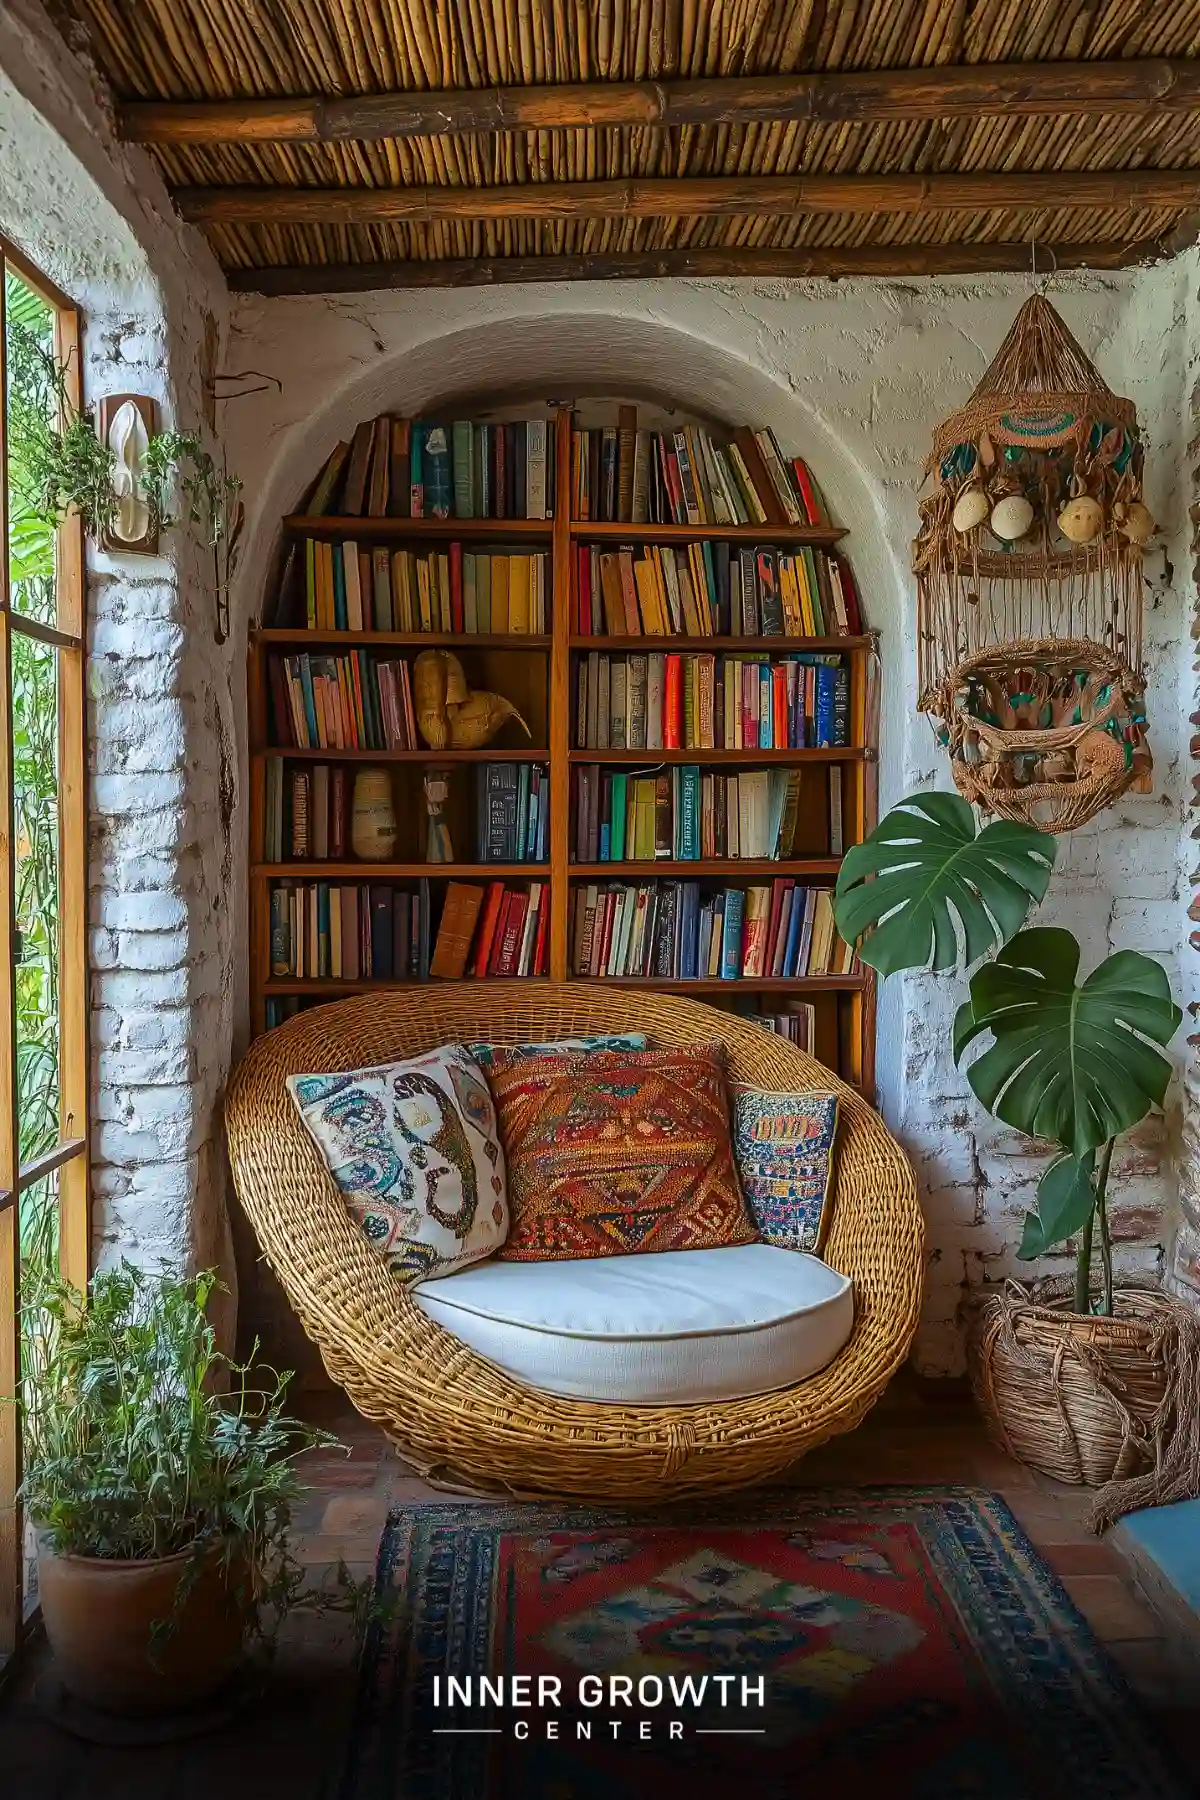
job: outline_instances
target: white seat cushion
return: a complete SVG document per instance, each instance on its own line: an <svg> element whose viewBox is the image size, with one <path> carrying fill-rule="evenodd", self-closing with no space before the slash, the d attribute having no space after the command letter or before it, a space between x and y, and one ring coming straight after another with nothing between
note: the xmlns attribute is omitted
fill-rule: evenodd
<svg viewBox="0 0 1200 1800"><path fill-rule="evenodd" d="M415 1287L412 1296L428 1316L523 1384L565 1397L611 1403L680 1404L740 1398L792 1385L824 1367L846 1343L853 1325L853 1283L813 1256L756 1243L742 1246L542 1263L488 1261Z"/></svg>

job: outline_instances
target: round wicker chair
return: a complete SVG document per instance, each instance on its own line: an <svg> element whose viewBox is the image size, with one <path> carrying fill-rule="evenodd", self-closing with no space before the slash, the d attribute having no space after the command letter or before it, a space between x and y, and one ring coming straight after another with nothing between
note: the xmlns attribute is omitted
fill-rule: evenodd
<svg viewBox="0 0 1200 1800"><path fill-rule="evenodd" d="M594 984L514 983L510 992L468 983L360 997L305 1012L257 1040L231 1081L225 1113L236 1190L265 1254L331 1375L363 1415L379 1424L421 1474L438 1485L512 1495L648 1503L727 1491L764 1481L810 1449L858 1424L905 1358L916 1327L922 1286L922 1221L910 1167L878 1117L855 1092L790 1043L745 1020L687 999L621 992ZM746 1399L690 1406L622 1406L572 1401L521 1386L426 1317L356 1228L287 1094L286 1075L372 1065L455 1041L525 1041L636 1027L658 1046L723 1040L732 1077L777 1090L832 1085L842 1094L832 1225L823 1256L855 1284L856 1323L850 1341L832 1364L799 1386Z"/></svg>

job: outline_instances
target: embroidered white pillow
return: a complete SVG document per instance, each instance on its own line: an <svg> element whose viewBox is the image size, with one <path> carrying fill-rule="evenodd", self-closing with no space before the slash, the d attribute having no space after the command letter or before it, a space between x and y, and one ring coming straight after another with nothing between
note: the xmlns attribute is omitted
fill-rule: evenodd
<svg viewBox="0 0 1200 1800"><path fill-rule="evenodd" d="M494 1254L504 1244L508 1229L504 1162L491 1095L481 1070L462 1045L447 1045L412 1059L341 1073L291 1076L286 1085L355 1221L405 1284L445 1274Z"/></svg>

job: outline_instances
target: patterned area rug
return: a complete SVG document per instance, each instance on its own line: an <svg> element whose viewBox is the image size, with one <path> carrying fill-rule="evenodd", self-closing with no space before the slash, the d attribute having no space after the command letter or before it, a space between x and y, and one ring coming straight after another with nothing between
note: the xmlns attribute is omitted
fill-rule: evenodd
<svg viewBox="0 0 1200 1800"><path fill-rule="evenodd" d="M1128 1688L999 1498L970 1488L888 1489L755 1495L734 1506L652 1516L517 1505L439 1504L393 1513L380 1548L379 1591L395 1594L394 1608L367 1635L359 1711L343 1800L610 1800L613 1796L730 1800L733 1781L750 1797L886 1795L888 1800L1057 1800L1074 1791L1094 1800L1180 1800L1185 1791L1165 1764Z"/></svg>

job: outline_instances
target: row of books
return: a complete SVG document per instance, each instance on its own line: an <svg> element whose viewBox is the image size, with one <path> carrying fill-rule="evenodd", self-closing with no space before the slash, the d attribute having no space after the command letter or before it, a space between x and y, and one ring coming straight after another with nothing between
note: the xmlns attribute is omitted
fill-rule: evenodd
<svg viewBox="0 0 1200 1800"><path fill-rule="evenodd" d="M774 749L845 746L849 741L849 671L838 654L800 654L763 663L740 657L654 652L624 656L591 651L579 657L576 669L575 745L581 749Z"/></svg>
<svg viewBox="0 0 1200 1800"><path fill-rule="evenodd" d="M272 883L270 901L271 977L275 979L407 980L428 978L431 970L431 884L424 878L409 889L386 884L345 884L285 882Z"/></svg>
<svg viewBox="0 0 1200 1800"><path fill-rule="evenodd" d="M783 1037L800 1048L811 1053L815 1052L816 1034L816 1007L810 1002L796 1003L785 1013L765 1013L753 1015L755 1021L763 1028Z"/></svg>
<svg viewBox="0 0 1200 1800"><path fill-rule="evenodd" d="M572 516L578 519L639 523L825 525L829 510L804 459L785 457L772 430L743 427L717 435L699 424L665 432L639 429L635 406L622 406L614 426L572 430ZM540 417L497 423L412 420L383 413L358 425L352 440L337 443L303 504L309 516L552 519L555 509L555 463L552 420Z"/></svg>
<svg viewBox="0 0 1200 1800"><path fill-rule="evenodd" d="M270 757L265 764L264 861L277 864L289 860L344 861L351 857L351 814L354 772L341 764L315 763L289 767L282 757ZM480 862L546 862L549 852L549 772L541 765L484 763L474 768L476 860Z"/></svg>
<svg viewBox="0 0 1200 1800"><path fill-rule="evenodd" d="M361 649L335 655L268 656L268 686L271 699L270 740L277 747L337 749L408 750L423 748L416 728L411 677L406 660L380 661Z"/></svg>
<svg viewBox="0 0 1200 1800"><path fill-rule="evenodd" d="M638 430L636 407L621 407L616 426L572 430L572 516L577 520L690 525L759 524L820 527L828 523L827 507L803 459L784 457L772 430L740 427L719 442L707 427L696 425L669 431Z"/></svg>
<svg viewBox="0 0 1200 1800"><path fill-rule="evenodd" d="M737 1012L762 1028L782 1036L805 1051L816 1054L816 1008L813 1002L790 1002L788 1011L784 1013L763 1013L734 1008ZM267 996L265 1003L265 1025L271 1030L313 1003L311 998L297 995Z"/></svg>
<svg viewBox="0 0 1200 1800"><path fill-rule="evenodd" d="M525 976L547 972L550 889L540 882L513 889L498 881L484 886L449 882L435 931L433 923L434 902L430 882L424 878L412 886L283 882L272 884L270 901L271 977L276 980L402 981L498 975Z"/></svg>
<svg viewBox="0 0 1200 1800"><path fill-rule="evenodd" d="M544 552L472 551L455 541L442 550L421 554L409 549L368 548L351 541L340 544L311 538L304 540L303 613L296 594L281 603L275 622L322 630L522 634L544 633L548 628L548 558Z"/></svg>
<svg viewBox="0 0 1200 1800"><path fill-rule="evenodd" d="M572 771L573 860L582 863L667 860L684 861L727 859L787 860L795 854L802 776L799 770L742 771L733 775L688 765L629 773L577 764ZM841 769L829 769L829 855L842 854L842 804Z"/></svg>
<svg viewBox="0 0 1200 1800"><path fill-rule="evenodd" d="M725 542L704 539L681 546L623 546L613 549L580 543L576 550L576 624L580 636L816 636L859 635L863 628L858 593L846 561L836 554L808 548L784 551L768 545L740 549Z"/></svg>
<svg viewBox="0 0 1200 1800"><path fill-rule="evenodd" d="M544 975L548 972L550 893L548 883L530 882L527 887L511 887L497 880L484 886L463 882L449 883L430 974L440 978Z"/></svg>
<svg viewBox="0 0 1200 1800"><path fill-rule="evenodd" d="M577 975L666 979L785 979L854 972L855 953L837 937L829 890L802 888L789 878L766 885L706 890L696 881L594 884L575 890L572 912L572 968Z"/></svg>
<svg viewBox="0 0 1200 1800"><path fill-rule="evenodd" d="M475 766L476 861L483 863L547 862L549 854L549 771L542 765L502 763Z"/></svg>
<svg viewBox="0 0 1200 1800"><path fill-rule="evenodd" d="M281 757L268 758L265 769L264 860L275 864L288 860L345 860L350 853L350 817L353 775L344 765L314 764L288 769Z"/></svg>
<svg viewBox="0 0 1200 1800"><path fill-rule="evenodd" d="M310 516L449 518L552 518L554 513L553 423L545 417L490 425L461 420L448 423L410 420L385 414L359 424L352 441L337 443L306 500L303 510Z"/></svg>

